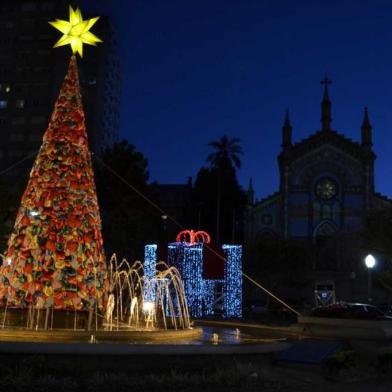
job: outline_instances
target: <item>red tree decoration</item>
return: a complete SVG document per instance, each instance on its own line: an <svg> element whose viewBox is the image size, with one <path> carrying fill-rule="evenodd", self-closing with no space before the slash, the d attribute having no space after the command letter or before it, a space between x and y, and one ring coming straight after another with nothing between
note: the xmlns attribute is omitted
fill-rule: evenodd
<svg viewBox="0 0 392 392"><path fill-rule="evenodd" d="M43 142L31 172L28 184L23 195L13 231L8 242L8 248L0 272L0 300L3 305L20 308L30 307L81 310L103 309L106 278L106 268L101 231L101 224L85 124L81 98L76 57L72 56L69 67L47 129L43 138Z"/></svg>

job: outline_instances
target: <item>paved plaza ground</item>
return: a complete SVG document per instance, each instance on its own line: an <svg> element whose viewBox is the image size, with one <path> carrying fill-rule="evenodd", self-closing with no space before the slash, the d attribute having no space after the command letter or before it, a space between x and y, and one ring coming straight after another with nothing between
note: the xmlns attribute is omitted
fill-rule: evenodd
<svg viewBox="0 0 392 392"><path fill-rule="evenodd" d="M165 355L143 356L85 356L1 355L0 377L1 381L0 391L26 391L27 385L29 391L96 391L235 391L308 391L327 392L331 391L358 392L388 392L392 390L392 377L378 370L374 361L363 358L356 368L333 375L327 374L322 366L294 365L289 366L275 363L273 355L203 356L169 356Z"/></svg>

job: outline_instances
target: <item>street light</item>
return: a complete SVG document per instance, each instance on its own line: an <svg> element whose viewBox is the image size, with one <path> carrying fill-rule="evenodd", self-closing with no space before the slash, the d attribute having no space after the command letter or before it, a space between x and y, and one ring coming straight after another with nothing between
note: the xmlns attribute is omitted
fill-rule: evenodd
<svg viewBox="0 0 392 392"><path fill-rule="evenodd" d="M372 301L372 294L371 296L372 289L372 285L371 272L374 267L376 264L376 260L374 256L370 254L366 256L365 260L365 264L367 268L368 272L368 302L371 303Z"/></svg>
<svg viewBox="0 0 392 392"><path fill-rule="evenodd" d="M164 214L165 215L161 215L161 217L163 224L163 241L166 242L166 238L167 222L168 216Z"/></svg>

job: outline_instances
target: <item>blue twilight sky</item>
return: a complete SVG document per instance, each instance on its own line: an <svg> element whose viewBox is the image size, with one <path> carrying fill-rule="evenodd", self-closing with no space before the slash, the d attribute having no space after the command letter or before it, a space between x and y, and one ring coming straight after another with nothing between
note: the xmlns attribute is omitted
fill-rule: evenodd
<svg viewBox="0 0 392 392"><path fill-rule="evenodd" d="M374 133L374 148L378 158L376 162L376 186L379 191L392 197L391 168L392 164L392 2L388 0L179 0L85 0L82 5L85 11L110 15L118 33L118 49L123 71L123 85L120 133L148 157L151 179L164 183L184 183L188 176L195 177L209 152L208 142L220 138L225 131L230 137L240 137L245 153L238 176L240 183L246 187L252 175L257 199L278 190L278 169L276 157L280 149L282 124L285 108L289 107L293 130L293 140L297 141L319 129L322 88L319 82L326 73L333 81L330 91L334 128L355 140L359 140L363 109L367 104Z"/></svg>

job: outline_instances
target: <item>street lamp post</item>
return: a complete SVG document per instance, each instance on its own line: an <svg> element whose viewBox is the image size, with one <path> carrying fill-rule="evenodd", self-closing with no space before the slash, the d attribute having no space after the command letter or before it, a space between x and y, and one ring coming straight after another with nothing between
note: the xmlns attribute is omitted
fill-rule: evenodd
<svg viewBox="0 0 392 392"><path fill-rule="evenodd" d="M167 220L168 216L166 215L162 215L161 218L162 218L163 226L163 241L166 242L166 238L167 224Z"/></svg>
<svg viewBox="0 0 392 392"><path fill-rule="evenodd" d="M370 254L366 256L365 260L365 264L367 268L368 272L368 302L371 303L372 301L372 279L371 272L374 267L376 264L376 260L373 255Z"/></svg>

